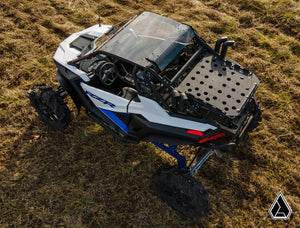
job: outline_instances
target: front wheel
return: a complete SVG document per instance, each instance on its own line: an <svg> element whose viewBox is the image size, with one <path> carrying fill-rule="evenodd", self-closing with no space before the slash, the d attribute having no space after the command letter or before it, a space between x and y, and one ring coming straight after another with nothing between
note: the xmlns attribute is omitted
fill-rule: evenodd
<svg viewBox="0 0 300 228"><path fill-rule="evenodd" d="M32 89L28 91L28 95L31 104L39 115L43 122L49 125L56 130L65 130L71 122L71 113L69 109L65 103L64 104L63 98L50 87L48 87L44 84L37 84Z"/></svg>
<svg viewBox="0 0 300 228"><path fill-rule="evenodd" d="M209 210L210 204L210 200L207 192L202 185L200 180L196 180L191 174L189 170L185 170L175 166L166 165L168 166L163 166L158 170L153 179L153 185L159 196L172 207L186 216L195 219L199 219L205 217L205 216Z"/></svg>

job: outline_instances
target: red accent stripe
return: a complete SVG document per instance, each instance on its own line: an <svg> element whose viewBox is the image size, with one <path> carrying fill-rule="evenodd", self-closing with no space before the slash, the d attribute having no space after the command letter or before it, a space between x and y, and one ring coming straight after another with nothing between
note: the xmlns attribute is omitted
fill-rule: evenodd
<svg viewBox="0 0 300 228"><path fill-rule="evenodd" d="M219 138L225 136L225 133L221 132L223 133L221 133L214 135L211 136L203 139L199 140L199 143L203 143L209 141Z"/></svg>
<svg viewBox="0 0 300 228"><path fill-rule="evenodd" d="M203 132L194 130L187 130L187 131L188 134L192 134L200 136L204 135L203 134Z"/></svg>

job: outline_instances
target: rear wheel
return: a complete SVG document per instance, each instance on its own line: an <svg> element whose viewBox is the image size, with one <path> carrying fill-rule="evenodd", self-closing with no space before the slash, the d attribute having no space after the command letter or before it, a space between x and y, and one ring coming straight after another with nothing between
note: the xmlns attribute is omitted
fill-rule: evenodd
<svg viewBox="0 0 300 228"><path fill-rule="evenodd" d="M71 113L69 109L65 103L64 104L63 98L50 87L48 87L44 84L39 84L34 86L31 90L28 91L28 96L30 100L31 104L35 109L39 115L43 122L49 125L56 130L63 130L67 128L71 121Z"/></svg>
<svg viewBox="0 0 300 228"><path fill-rule="evenodd" d="M184 215L191 218L195 219L199 219L204 217L207 213L209 209L210 204L210 200L207 192L202 185L200 181L195 179L190 173L189 170L183 170L176 166L165 165L160 168L155 175L153 181L153 185L157 192L160 197L171 206L176 210L180 212Z"/></svg>

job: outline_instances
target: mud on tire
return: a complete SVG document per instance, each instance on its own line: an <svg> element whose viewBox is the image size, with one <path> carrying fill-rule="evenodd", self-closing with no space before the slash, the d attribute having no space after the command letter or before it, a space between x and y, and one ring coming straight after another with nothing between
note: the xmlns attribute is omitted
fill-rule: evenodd
<svg viewBox="0 0 300 228"><path fill-rule="evenodd" d="M67 128L71 121L71 113L69 109L65 103L64 104L63 98L50 87L48 87L44 84L39 84L34 86L31 90L28 91L28 95L31 104L39 115L43 122L49 125L56 130L63 130Z"/></svg>
<svg viewBox="0 0 300 228"><path fill-rule="evenodd" d="M202 185L200 180L196 180L190 173L188 170L183 170L176 166L171 166L167 164L161 167L154 176L152 184L155 189L160 197L172 207L186 216L194 219L198 219L202 218L206 215L209 210L210 204L210 200L207 192Z"/></svg>

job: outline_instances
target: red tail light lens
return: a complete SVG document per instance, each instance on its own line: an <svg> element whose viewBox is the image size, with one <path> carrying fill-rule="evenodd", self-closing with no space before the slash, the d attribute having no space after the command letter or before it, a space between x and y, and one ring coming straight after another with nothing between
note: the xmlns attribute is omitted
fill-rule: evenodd
<svg viewBox="0 0 300 228"><path fill-rule="evenodd" d="M187 130L187 133L190 134L201 136L203 135L203 132L194 130Z"/></svg>
<svg viewBox="0 0 300 228"><path fill-rule="evenodd" d="M219 138L225 136L225 133L221 132L223 133L219 133L203 139L199 140L199 143L203 143L209 141Z"/></svg>

